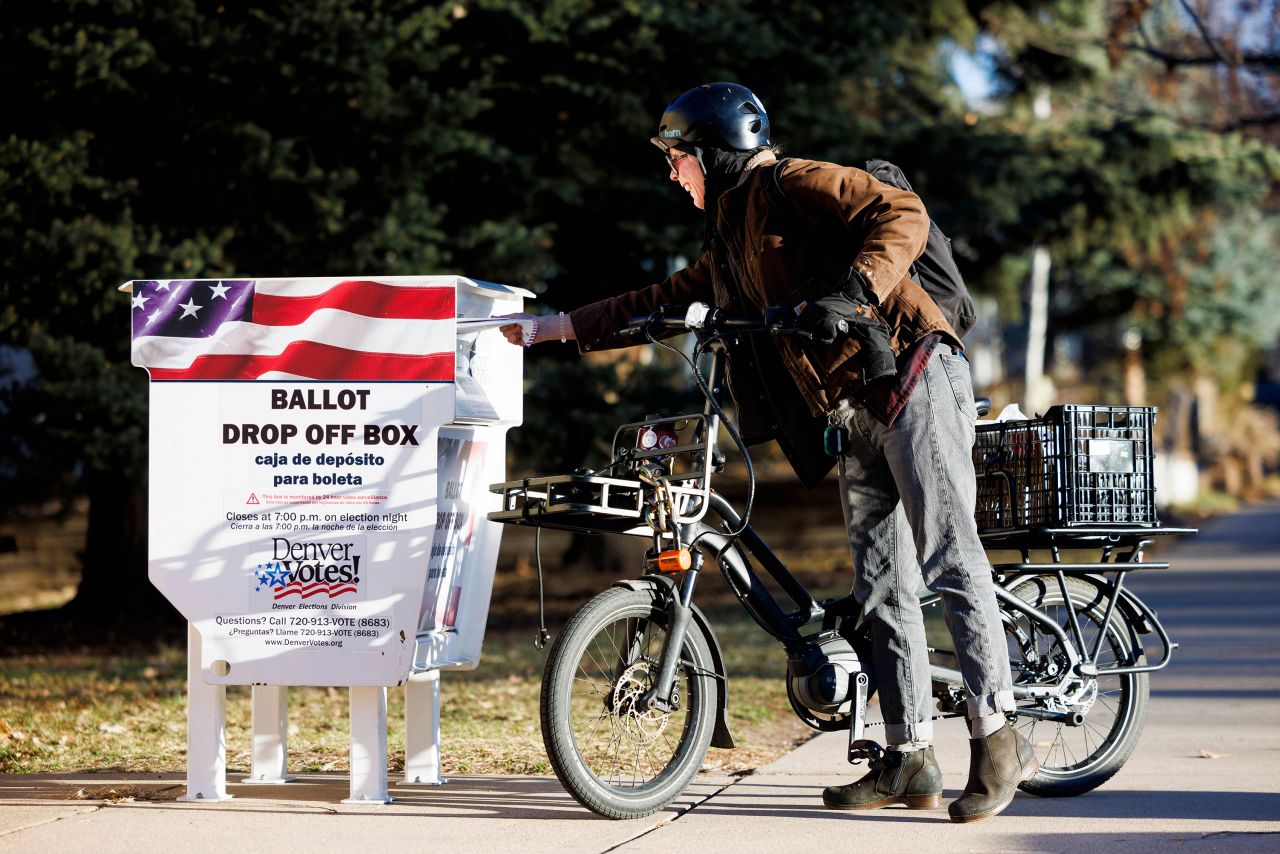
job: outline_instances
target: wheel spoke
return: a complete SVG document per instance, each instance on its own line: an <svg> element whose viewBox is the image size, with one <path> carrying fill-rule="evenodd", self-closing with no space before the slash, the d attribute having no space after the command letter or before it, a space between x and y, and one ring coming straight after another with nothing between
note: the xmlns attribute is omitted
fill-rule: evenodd
<svg viewBox="0 0 1280 854"><path fill-rule="evenodd" d="M1034 780L1034 790L1073 794L1092 788L1115 771L1117 750L1122 760L1131 748L1138 729L1130 725L1146 697L1137 693L1141 685L1145 692L1145 675L1101 676L1090 684L1068 683L1063 698L1023 701L1027 708L1052 712L1081 712L1086 718L1078 725L1071 726L1029 717L1018 729L1035 747L1043 768ZM1009 639L1012 676L1018 684L1058 684L1072 661L1056 635L1031 618L1020 617L1004 624ZM1093 664L1100 668L1134 663L1116 611L1107 627L1100 622L1107 603L1095 589L1078 580L1067 579L1083 646L1078 652L1082 661L1091 654L1096 643L1099 647ZM1059 626L1073 644L1076 640L1071 624L1072 609L1066 606L1056 580L1039 578L1026 581L1014 591ZM1104 775L1090 785L1089 778L1100 773Z"/></svg>
<svg viewBox="0 0 1280 854"><path fill-rule="evenodd" d="M713 704L707 704L708 682L694 675L709 666L709 657L698 630L692 626L681 650L675 683L680 695L679 708L666 712L637 710L637 702L653 685L667 638L662 611L654 609L650 596L629 591L604 593L590 604L566 628L558 648L562 660L548 662L547 704L544 728L567 727L568 738L546 742L561 781L584 805L607 804L606 816L646 815L656 808L631 806L640 802L651 805L654 791L664 791L667 803L679 793L679 786L670 787L671 779L687 780L698 770L711 734ZM580 618L594 604L598 617L594 622ZM626 605L595 605L601 600L628 601Z"/></svg>

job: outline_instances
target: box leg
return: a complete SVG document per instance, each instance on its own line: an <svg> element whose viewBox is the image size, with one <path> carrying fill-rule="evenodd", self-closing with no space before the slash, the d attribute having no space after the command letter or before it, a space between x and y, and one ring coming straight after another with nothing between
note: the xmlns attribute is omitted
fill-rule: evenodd
<svg viewBox="0 0 1280 854"><path fill-rule="evenodd" d="M351 775L350 797L341 803L372 804L389 804L387 761L387 689L383 687L350 687L350 719L351 741L350 755Z"/></svg>
<svg viewBox="0 0 1280 854"><path fill-rule="evenodd" d="M208 684L204 681L201 665L202 654L200 636L194 625L188 623L188 666L187 679L188 713L187 794L177 799L184 802L216 802L230 800L226 785L225 686Z"/></svg>
<svg viewBox="0 0 1280 854"><path fill-rule="evenodd" d="M252 691L252 771L242 782L252 784L283 784L297 779L287 772L288 688L283 686L253 686Z"/></svg>
<svg viewBox="0 0 1280 854"><path fill-rule="evenodd" d="M406 742L405 775L400 785L439 785L446 782L440 775L440 670L434 669L412 675L405 685L405 738Z"/></svg>

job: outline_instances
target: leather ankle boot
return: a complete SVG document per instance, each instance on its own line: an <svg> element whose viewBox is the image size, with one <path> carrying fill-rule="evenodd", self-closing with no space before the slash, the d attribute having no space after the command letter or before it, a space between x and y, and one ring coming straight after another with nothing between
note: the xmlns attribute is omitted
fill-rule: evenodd
<svg viewBox="0 0 1280 854"><path fill-rule="evenodd" d="M1040 767L1032 745L1010 725L1006 725L986 738L970 738L971 758L969 778L963 795L949 805L948 811L952 821L961 823L974 821L998 814L1010 804L1019 784L1033 776Z"/></svg>
<svg viewBox="0 0 1280 854"><path fill-rule="evenodd" d="M832 809L849 810L871 809L901 803L912 809L930 809L938 807L941 801L942 778L931 746L906 753L889 749L870 763L870 773L849 785L828 787L824 790L823 799L825 806Z"/></svg>

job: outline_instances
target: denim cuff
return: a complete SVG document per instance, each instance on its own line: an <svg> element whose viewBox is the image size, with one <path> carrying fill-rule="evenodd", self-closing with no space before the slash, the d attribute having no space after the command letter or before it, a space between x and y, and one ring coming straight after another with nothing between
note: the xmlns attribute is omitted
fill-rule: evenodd
<svg viewBox="0 0 1280 854"><path fill-rule="evenodd" d="M886 741L888 745L916 742L932 743L933 737L933 720L928 720L920 722L901 724L886 724Z"/></svg>
<svg viewBox="0 0 1280 854"><path fill-rule="evenodd" d="M968 698L966 702L968 717L972 719L994 714L1010 712L1017 708L1012 691L999 691L994 693Z"/></svg>

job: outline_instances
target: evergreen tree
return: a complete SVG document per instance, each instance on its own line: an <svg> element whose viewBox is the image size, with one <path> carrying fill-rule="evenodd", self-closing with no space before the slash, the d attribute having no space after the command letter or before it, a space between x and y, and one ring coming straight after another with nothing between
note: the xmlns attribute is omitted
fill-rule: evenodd
<svg viewBox="0 0 1280 854"><path fill-rule="evenodd" d="M1111 93L1142 93L1142 72L1112 60L1107 40L1123 39L1126 4L1099 0L909 0L892 4L747 0L658 4L627 0L457 0L426 6L404 0L299 0L233 4L207 0L49 0L6 4L0 39L9 133L0 141L0 249L8 298L0 311L0 343L33 353L37 376L3 385L0 474L11 503L89 494L91 517L81 601L104 613L124 612L144 594L145 376L127 364L128 302L114 287L130 278L457 272L532 287L548 310L564 309L663 278L675 257L694 258L700 249L700 216L667 180L664 162L648 141L664 104L689 86L715 80L739 80L759 93L789 154L854 163L885 155L903 166L955 243L974 290L1014 292L1029 245L1050 244L1063 285L1102 264L1090 281L1109 284L1096 298L1127 312L1151 295L1160 249L1204 227L1229 229L1201 236L1207 247L1225 246L1280 175L1274 148L1132 107L1117 117ZM996 116L973 111L950 81L949 56L979 44L991 46L1001 78ZM1048 83L1059 105L1053 121L1041 127L1027 118L1026 98ZM561 380L577 362L541 352L527 366ZM581 411L604 411L601 385L582 382ZM538 416L531 406L525 441L537 445ZM1173 253L1182 267L1199 263L1196 253ZM1168 340L1191 333L1170 325Z"/></svg>

